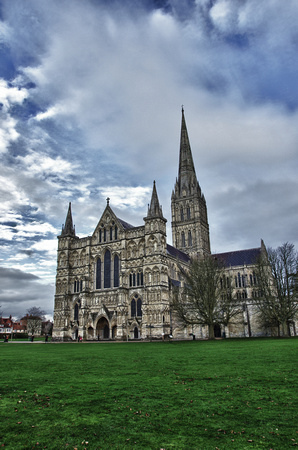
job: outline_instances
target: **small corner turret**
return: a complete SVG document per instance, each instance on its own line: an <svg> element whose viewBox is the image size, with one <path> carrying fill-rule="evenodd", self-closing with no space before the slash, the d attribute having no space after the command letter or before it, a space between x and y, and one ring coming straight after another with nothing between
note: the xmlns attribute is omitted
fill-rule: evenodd
<svg viewBox="0 0 298 450"><path fill-rule="evenodd" d="M75 230L75 228L73 224L71 208L71 202L69 202L69 206L66 218L65 225L62 225L62 231L60 237L76 237Z"/></svg>
<svg viewBox="0 0 298 450"><path fill-rule="evenodd" d="M146 217L144 217L145 225L145 229L147 233L151 233L153 230L158 231L165 235L166 235L166 224L167 220L163 217L162 208L159 202L155 181L154 180L153 185L152 195L150 205L148 205L148 212Z"/></svg>
<svg viewBox="0 0 298 450"><path fill-rule="evenodd" d="M160 206L158 197L157 193L155 180L153 183L153 188L152 195L151 199L150 206L148 204L148 211L146 219L156 218L160 218L164 220L166 220L163 216L161 204Z"/></svg>

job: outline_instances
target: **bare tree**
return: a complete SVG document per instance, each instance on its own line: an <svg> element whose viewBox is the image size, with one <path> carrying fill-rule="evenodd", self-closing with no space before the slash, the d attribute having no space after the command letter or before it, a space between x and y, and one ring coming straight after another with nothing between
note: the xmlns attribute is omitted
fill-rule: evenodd
<svg viewBox="0 0 298 450"><path fill-rule="evenodd" d="M26 310L26 311L28 315L33 317L37 317L42 320L45 320L45 316L46 312L39 307L36 307L34 306L30 308Z"/></svg>
<svg viewBox="0 0 298 450"><path fill-rule="evenodd" d="M236 316L242 311L238 301L232 296L232 283L230 277L226 276L225 269L221 262L210 255L206 255L202 258L192 260L188 272L182 271L184 282L184 287L175 290L173 301L173 307L176 317L182 326L199 324L208 326L208 331L209 339L214 339L214 324L220 324L227 325Z"/></svg>
<svg viewBox="0 0 298 450"><path fill-rule="evenodd" d="M46 320L45 319L45 311L38 307L33 307L27 309L27 314L28 314L26 318L27 320L27 331L32 335L36 334L40 334L41 332L42 321Z"/></svg>
<svg viewBox="0 0 298 450"><path fill-rule="evenodd" d="M259 291L259 295L255 298L255 302L262 325L277 327L279 335L286 336L290 336L290 324L294 322L297 317L298 311L298 298L297 293L298 281L297 277L298 259L298 254L293 245L287 242L276 249L268 248L267 254L262 255L256 267L257 273Z"/></svg>

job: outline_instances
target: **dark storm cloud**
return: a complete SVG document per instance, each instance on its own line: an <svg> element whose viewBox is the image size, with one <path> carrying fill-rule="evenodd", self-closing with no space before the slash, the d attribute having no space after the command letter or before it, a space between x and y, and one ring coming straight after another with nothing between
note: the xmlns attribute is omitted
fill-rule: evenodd
<svg viewBox="0 0 298 450"><path fill-rule="evenodd" d="M0 277L1 281L0 292L0 303L3 314L5 316L11 315L15 317L19 317L25 314L26 310L31 306L38 306L45 310L47 314L51 314L53 305L53 285L47 284L42 284L40 278L33 274L24 272L18 269L12 269L4 267L0 267Z"/></svg>
<svg viewBox="0 0 298 450"><path fill-rule="evenodd" d="M14 282L17 281L20 283L35 280L35 281L39 279L39 277L29 273L25 273L18 269L16 269L0 267L0 271L1 283L0 292L1 292L8 287L11 287L12 283L16 283Z"/></svg>

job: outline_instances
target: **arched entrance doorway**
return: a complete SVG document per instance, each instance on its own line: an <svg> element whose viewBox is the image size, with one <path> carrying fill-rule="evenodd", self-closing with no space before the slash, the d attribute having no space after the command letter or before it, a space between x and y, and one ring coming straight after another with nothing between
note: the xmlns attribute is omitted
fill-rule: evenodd
<svg viewBox="0 0 298 450"><path fill-rule="evenodd" d="M214 327L214 337L216 338L220 338L221 336L221 328L219 324L215 324Z"/></svg>
<svg viewBox="0 0 298 450"><path fill-rule="evenodd" d="M72 339L75 340L79 339L78 338L78 328L74 328L76 329L73 329L72 335Z"/></svg>
<svg viewBox="0 0 298 450"><path fill-rule="evenodd" d="M117 327L115 324L112 328L112 338L114 339L116 337L117 331Z"/></svg>
<svg viewBox="0 0 298 450"><path fill-rule="evenodd" d="M138 339L139 337L139 331L137 327L135 327L134 330L134 339Z"/></svg>
<svg viewBox="0 0 298 450"><path fill-rule="evenodd" d="M89 327L88 330L88 339L93 339L94 335L94 331L93 327Z"/></svg>
<svg viewBox="0 0 298 450"><path fill-rule="evenodd" d="M109 324L106 318L103 317L98 321L96 329L96 334L99 340L100 339L109 339L110 335L110 333Z"/></svg>

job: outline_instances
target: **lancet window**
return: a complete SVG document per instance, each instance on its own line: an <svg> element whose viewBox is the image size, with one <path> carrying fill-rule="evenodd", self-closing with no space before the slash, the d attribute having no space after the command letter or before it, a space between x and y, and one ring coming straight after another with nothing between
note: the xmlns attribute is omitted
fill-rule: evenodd
<svg viewBox="0 0 298 450"><path fill-rule="evenodd" d="M107 250L104 257L104 288L110 288L111 286L111 254L109 250Z"/></svg>
<svg viewBox="0 0 298 450"><path fill-rule="evenodd" d="M114 287L119 287L119 256L117 255L115 255L114 260Z"/></svg>
<svg viewBox="0 0 298 450"><path fill-rule="evenodd" d="M113 283L113 287L119 287L120 281L120 259L118 255L115 255L113 262L112 259L111 252L108 250L105 252L103 264L100 258L97 259L96 266L96 289L102 289L102 280L103 282L103 288L111 288Z"/></svg>
<svg viewBox="0 0 298 450"><path fill-rule="evenodd" d="M101 289L101 259L99 258L97 259L96 268L96 289Z"/></svg>
<svg viewBox="0 0 298 450"><path fill-rule="evenodd" d="M144 282L143 272L141 271L140 271L136 273L135 272L131 272L129 276L129 283L130 287L139 286L143 286Z"/></svg>
<svg viewBox="0 0 298 450"><path fill-rule="evenodd" d="M181 246L184 247L185 247L185 234L183 231L181 234Z"/></svg>
<svg viewBox="0 0 298 450"><path fill-rule="evenodd" d="M134 298L131 301L131 317L142 317L142 301L138 294L135 294Z"/></svg>
<svg viewBox="0 0 298 450"><path fill-rule="evenodd" d="M188 233L188 246L191 247L192 245L192 235L190 230Z"/></svg>
<svg viewBox="0 0 298 450"><path fill-rule="evenodd" d="M74 293L77 293L82 291L83 289L83 284L82 280L75 280L74 283Z"/></svg>

